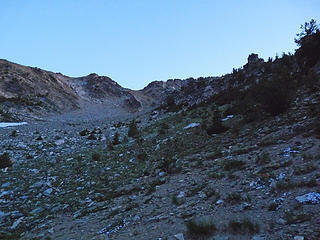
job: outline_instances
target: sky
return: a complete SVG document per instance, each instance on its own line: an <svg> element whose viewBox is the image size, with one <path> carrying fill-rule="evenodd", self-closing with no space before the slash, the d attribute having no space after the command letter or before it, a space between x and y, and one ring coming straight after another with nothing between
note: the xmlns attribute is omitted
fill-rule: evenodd
<svg viewBox="0 0 320 240"><path fill-rule="evenodd" d="M217 76L232 72L232 68L238 68L246 64L249 53L256 53L265 60L278 54L280 57L283 52L293 52L297 47L294 42L295 35L300 31L300 25L313 18L320 24L320 5L318 0L271 0L265 1L251 0L111 0L0 0L0 58L24 65L36 67L74 77L84 76L93 73L110 77L124 87L139 90L152 81L179 78Z"/></svg>

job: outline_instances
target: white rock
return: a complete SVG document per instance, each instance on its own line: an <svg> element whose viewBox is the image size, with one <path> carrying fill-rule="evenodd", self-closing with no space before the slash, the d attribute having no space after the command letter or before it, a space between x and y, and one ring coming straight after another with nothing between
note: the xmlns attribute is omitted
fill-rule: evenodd
<svg viewBox="0 0 320 240"><path fill-rule="evenodd" d="M320 204L320 193L312 192L309 193L301 196L299 196L295 198L299 203L306 204L310 203L311 204Z"/></svg>
<svg viewBox="0 0 320 240"><path fill-rule="evenodd" d="M64 139L60 139L56 141L55 142L55 143L57 146L61 145L65 143Z"/></svg>
<svg viewBox="0 0 320 240"><path fill-rule="evenodd" d="M229 115L224 118L220 120L225 121L226 121L234 117L232 116L234 115Z"/></svg>
<svg viewBox="0 0 320 240"><path fill-rule="evenodd" d="M221 200L217 200L216 203L218 205L222 204L224 201L220 199Z"/></svg>
<svg viewBox="0 0 320 240"><path fill-rule="evenodd" d="M294 240L304 240L305 239L304 236L296 236L295 235Z"/></svg>
<svg viewBox="0 0 320 240"><path fill-rule="evenodd" d="M177 198L184 198L185 196L185 192L180 192L177 196Z"/></svg>
<svg viewBox="0 0 320 240"><path fill-rule="evenodd" d="M199 123L191 123L185 127L183 128L186 129L197 127L201 124Z"/></svg>
<svg viewBox="0 0 320 240"><path fill-rule="evenodd" d="M175 239L180 240L184 240L184 235L181 233L177 233L179 234L174 235Z"/></svg>
<svg viewBox="0 0 320 240"><path fill-rule="evenodd" d="M52 188L47 188L49 189L47 189L42 193L46 196L50 196L53 190Z"/></svg>
<svg viewBox="0 0 320 240"><path fill-rule="evenodd" d="M11 122L0 122L0 127L11 127L23 125L27 124L27 122L15 122L17 123Z"/></svg>

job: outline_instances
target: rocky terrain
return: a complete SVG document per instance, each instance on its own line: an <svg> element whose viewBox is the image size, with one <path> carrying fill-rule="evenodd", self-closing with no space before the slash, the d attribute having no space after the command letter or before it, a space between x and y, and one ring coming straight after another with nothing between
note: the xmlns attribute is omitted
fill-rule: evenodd
<svg viewBox="0 0 320 240"><path fill-rule="evenodd" d="M0 239L209 239L222 240L245 239L256 240L279 239L311 240L320 239L320 116L320 55L313 54L320 49L319 30L300 39L300 47L294 55L285 55L266 61L251 53L245 66L221 77L214 77L156 82L139 91L124 89L110 79L92 74L82 78L73 79L59 74L54 74L55 79L61 83L51 85L47 72L5 62L7 72L1 67L4 78L1 83L3 118L9 112L23 119L23 114L42 117L32 120L28 117L28 124L14 127L0 128ZM29 77L19 79L20 73L15 75L23 84L24 88L15 85L5 76L18 72L20 68L30 71ZM45 84L45 89L55 86L50 92L38 96L42 88L33 85L35 75L40 79L37 85ZM38 108L25 102L26 98L41 102ZM49 99L60 98L67 105ZM43 115L45 108L53 114ZM69 90L68 100L64 94Z"/></svg>
<svg viewBox="0 0 320 240"><path fill-rule="evenodd" d="M182 80L176 80L174 85L170 81L153 83L151 87L138 91L136 91L124 88L108 77L91 74L87 76L75 78L69 77L59 73L55 73L32 67L27 67L4 60L0 60L0 119L7 121L37 119L77 110L90 109L92 105L105 105L105 112L110 109L127 112L135 112L145 110L160 105L167 95L182 84Z"/></svg>

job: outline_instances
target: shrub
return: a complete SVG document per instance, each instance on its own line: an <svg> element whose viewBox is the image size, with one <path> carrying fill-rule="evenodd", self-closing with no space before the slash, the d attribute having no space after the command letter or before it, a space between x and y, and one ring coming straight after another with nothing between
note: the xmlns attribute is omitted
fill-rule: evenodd
<svg viewBox="0 0 320 240"><path fill-rule="evenodd" d="M228 194L227 199L226 197L226 202L232 203L233 204L240 203L243 199L241 195L242 194L236 193L235 192L233 193Z"/></svg>
<svg viewBox="0 0 320 240"><path fill-rule="evenodd" d="M261 154L257 157L256 162L257 164L261 165L265 164L270 163L271 160L269 154L266 152L265 152Z"/></svg>
<svg viewBox="0 0 320 240"><path fill-rule="evenodd" d="M10 159L9 153L6 152L1 155L0 156L0 168L4 168L8 167L12 165L12 163Z"/></svg>
<svg viewBox="0 0 320 240"><path fill-rule="evenodd" d="M169 128L169 125L163 122L163 123L160 124L160 127L158 133L161 135L166 133Z"/></svg>
<svg viewBox="0 0 320 240"><path fill-rule="evenodd" d="M209 135L215 134L219 134L224 132L228 130L228 128L222 124L221 118L221 114L218 110L214 110L213 117L211 119L210 123L208 123L208 126L206 130Z"/></svg>
<svg viewBox="0 0 320 240"><path fill-rule="evenodd" d="M108 144L107 145L107 149L110 151L114 150L114 148L112 144L110 143Z"/></svg>
<svg viewBox="0 0 320 240"><path fill-rule="evenodd" d="M176 194L172 194L171 199L173 204L175 205L179 205L179 202Z"/></svg>
<svg viewBox="0 0 320 240"><path fill-rule="evenodd" d="M229 223L228 227L230 232L234 234L250 234L250 235L254 234L259 233L259 225L257 224L252 223L249 219L245 219L241 221L236 221L234 220L229 222Z"/></svg>
<svg viewBox="0 0 320 240"><path fill-rule="evenodd" d="M91 132L89 136L86 138L89 140L96 140L97 139L95 135L94 136L94 132Z"/></svg>
<svg viewBox="0 0 320 240"><path fill-rule="evenodd" d="M200 218L196 218L189 221L188 221L186 225L189 233L193 235L207 235L217 230L216 225L215 227L214 219L211 217L202 217Z"/></svg>
<svg viewBox="0 0 320 240"><path fill-rule="evenodd" d="M270 211L274 211L277 210L278 206L279 208L279 204L275 202L274 202L270 203L270 205L268 207L269 212Z"/></svg>
<svg viewBox="0 0 320 240"><path fill-rule="evenodd" d="M297 214L289 210L287 212L286 210L284 217L287 223L288 224L292 224L301 223L306 221L310 221L312 218L313 217L309 214L303 213L299 213Z"/></svg>
<svg viewBox="0 0 320 240"><path fill-rule="evenodd" d="M273 73L271 78L268 76L264 77L259 83L252 88L253 94L255 98L261 105L264 110L274 116L284 112L288 109L290 102L291 93L290 93L292 86L292 79L290 71L287 67L283 66L278 66L279 69Z"/></svg>
<svg viewBox="0 0 320 240"><path fill-rule="evenodd" d="M296 56L299 66L302 70L304 72L308 72L308 70L314 66L320 59L320 33L319 28L315 20L312 19L310 22L306 22L303 26L302 24L301 27L302 32L296 35L300 38L295 39L295 41L300 47L296 52Z"/></svg>
<svg viewBox="0 0 320 240"><path fill-rule="evenodd" d="M141 152L137 154L137 159L141 160L142 161L146 161L148 156L147 156L146 152Z"/></svg>
<svg viewBox="0 0 320 240"><path fill-rule="evenodd" d="M113 145L117 145L120 144L119 136L118 132L116 132L113 138L112 143Z"/></svg>
<svg viewBox="0 0 320 240"><path fill-rule="evenodd" d="M300 167L296 166L294 168L294 175L302 175L310 173L317 169L317 166L312 164L308 164L304 167Z"/></svg>
<svg viewBox="0 0 320 240"><path fill-rule="evenodd" d="M98 152L96 152L92 153L92 154L91 158L92 156L92 161L100 161L101 156L100 155Z"/></svg>
<svg viewBox="0 0 320 240"><path fill-rule="evenodd" d="M17 135L17 131L15 130L13 130L10 135L12 137L16 137Z"/></svg>
<svg viewBox="0 0 320 240"><path fill-rule="evenodd" d="M87 129L86 129L85 129L79 132L80 137L81 136L85 136L90 133L89 132Z"/></svg>
<svg viewBox="0 0 320 240"><path fill-rule="evenodd" d="M132 120L129 125L128 133L128 137L132 137L135 138L139 136L139 130L138 130L136 122L133 120Z"/></svg>
<svg viewBox="0 0 320 240"><path fill-rule="evenodd" d="M224 163L224 170L228 171L231 170L235 169L239 169L244 168L242 167L246 164L245 163L243 160L239 160L229 159L231 160L226 160Z"/></svg>

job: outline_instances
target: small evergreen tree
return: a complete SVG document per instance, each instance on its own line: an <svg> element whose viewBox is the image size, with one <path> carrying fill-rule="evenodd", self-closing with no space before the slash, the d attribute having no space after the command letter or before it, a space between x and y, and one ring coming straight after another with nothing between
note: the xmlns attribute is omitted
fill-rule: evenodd
<svg viewBox="0 0 320 240"><path fill-rule="evenodd" d="M213 107L213 115L209 124L207 125L209 125L206 130L209 135L222 133L228 130L228 128L222 124L221 115L220 111L217 108Z"/></svg>
<svg viewBox="0 0 320 240"><path fill-rule="evenodd" d="M303 73L307 74L310 68L312 68L316 63L320 61L320 32L319 27L316 22L313 18L310 22L307 22L303 25L301 25L301 33L297 34L298 38L294 39L296 43L300 48L296 50L296 56L298 64L301 69Z"/></svg>

